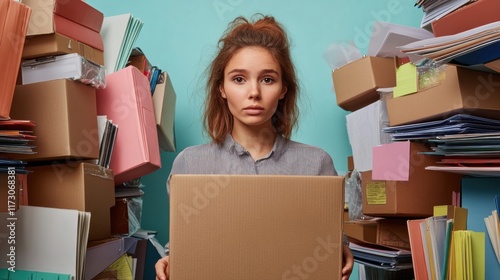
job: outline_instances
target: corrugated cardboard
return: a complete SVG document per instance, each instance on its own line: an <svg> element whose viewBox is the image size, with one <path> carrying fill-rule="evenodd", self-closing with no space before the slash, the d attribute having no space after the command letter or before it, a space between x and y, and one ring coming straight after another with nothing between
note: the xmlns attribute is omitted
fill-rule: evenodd
<svg viewBox="0 0 500 280"><path fill-rule="evenodd" d="M385 218L377 221L377 244L392 247L400 248L408 250L411 250L407 225L407 218Z"/></svg>
<svg viewBox="0 0 500 280"><path fill-rule="evenodd" d="M209 280L232 279L292 279L302 277L312 280L319 279L340 279L342 264L342 234L344 178L331 176L283 176L261 175L173 175L170 180L170 279L204 279Z"/></svg>
<svg viewBox="0 0 500 280"><path fill-rule="evenodd" d="M45 82L16 86L11 113L13 119L30 120L35 122L33 133L37 138L34 142L36 154L28 155L16 155L16 158L31 161L39 161L77 159L97 159L99 150L98 143L96 97L96 93L94 88L81 82L64 79Z"/></svg>
<svg viewBox="0 0 500 280"><path fill-rule="evenodd" d="M170 79L170 75L166 72L162 72L160 80L163 81L156 85L155 91L153 95L153 103L157 128L159 145L162 150L167 151L176 151L174 126L176 101L176 94Z"/></svg>
<svg viewBox="0 0 500 280"><path fill-rule="evenodd" d="M441 36L452 35L490 23L495 22L500 20L499 5L498 0L482 0L478 1L475 1L466 5L439 19L432 22L432 32L436 37Z"/></svg>
<svg viewBox="0 0 500 280"><path fill-rule="evenodd" d="M104 18L102 13L85 2L80 0L46 0L42 1L36 0L25 0L22 2L33 10L31 15L27 32L27 36L46 34L50 34L56 32L78 40L98 49L104 51L102 38L100 34Z"/></svg>
<svg viewBox="0 0 500 280"><path fill-rule="evenodd" d="M97 113L100 115L106 115L109 120L118 125L118 130L111 160L110 167L114 172L115 176L115 182L117 185L146 175L155 171L161 167L160 150L158 142L158 136L149 82L145 76L135 66L129 66L106 76L106 88L97 90Z"/></svg>
<svg viewBox="0 0 500 280"><path fill-rule="evenodd" d="M392 87L396 86L396 63L394 58L382 58L369 56L352 62L340 68L333 71L332 76L338 106L348 111L354 111L370 104L380 99L377 89L382 88Z"/></svg>
<svg viewBox="0 0 500 280"><path fill-rule="evenodd" d="M344 221L344 234L350 238L352 238L366 242L376 244L377 240L377 222L368 222L348 221Z"/></svg>
<svg viewBox="0 0 500 280"><path fill-rule="evenodd" d="M22 56L23 60L41 57L58 55L76 53L88 60L100 65L104 65L104 56L103 51L96 49L76 40L58 33L53 33L51 34L39 35L27 37L25 41Z"/></svg>
<svg viewBox="0 0 500 280"><path fill-rule="evenodd" d="M110 209L115 203L113 174L112 170L101 167L94 164L79 162L66 162L68 163L55 164L32 167L28 169L34 172L29 174L29 204L33 206L37 206L68 209L73 209L91 213L91 218L89 236L90 241L110 238Z"/></svg>
<svg viewBox="0 0 500 280"><path fill-rule="evenodd" d="M478 116L497 119L500 118L500 75L458 67L453 65L447 65L445 71L445 78L441 80L439 85L408 95L387 100L387 107L390 126L421 122L433 120L444 119L458 113L466 113Z"/></svg>
<svg viewBox="0 0 500 280"><path fill-rule="evenodd" d="M459 192L460 188L461 175L450 173L425 170L425 167L432 165L439 161L439 157L421 154L419 153L428 150L422 143L411 142L409 158L411 162L401 163L400 168L406 166L409 170L409 180L405 181L383 180L372 180L372 171L361 172L362 182L362 199L363 214L371 216L382 217L427 217L432 216L434 205L451 204L453 191ZM394 174L400 170L394 170Z"/></svg>

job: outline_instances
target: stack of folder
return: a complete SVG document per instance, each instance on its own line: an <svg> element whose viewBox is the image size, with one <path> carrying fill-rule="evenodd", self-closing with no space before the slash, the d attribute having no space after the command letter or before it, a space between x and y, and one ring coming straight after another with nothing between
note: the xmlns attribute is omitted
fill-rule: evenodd
<svg viewBox="0 0 500 280"><path fill-rule="evenodd" d="M416 279L435 279L439 280L454 279L484 279L485 273L485 267L484 263L485 253L484 249L485 245L484 232L474 232L467 229L467 209L456 206L444 206L435 206L434 210L435 215L424 219L420 219L408 220L408 229L410 236L411 249Z"/></svg>

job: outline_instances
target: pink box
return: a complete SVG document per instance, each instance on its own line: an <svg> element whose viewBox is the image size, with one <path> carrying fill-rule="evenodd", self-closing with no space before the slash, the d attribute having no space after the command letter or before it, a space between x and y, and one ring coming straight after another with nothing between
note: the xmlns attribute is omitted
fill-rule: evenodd
<svg viewBox="0 0 500 280"><path fill-rule="evenodd" d="M153 172L161 167L161 162L157 131L149 80L135 66L130 66L106 76L106 88L97 90L97 115L106 115L109 120L118 125L118 130L111 159L110 166L114 173L116 185L138 178Z"/></svg>

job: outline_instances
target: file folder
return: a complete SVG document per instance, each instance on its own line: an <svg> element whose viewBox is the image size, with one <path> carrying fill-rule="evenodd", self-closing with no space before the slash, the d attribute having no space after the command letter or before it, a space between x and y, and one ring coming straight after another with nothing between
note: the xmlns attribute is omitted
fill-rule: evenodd
<svg viewBox="0 0 500 280"><path fill-rule="evenodd" d="M110 167L113 171L115 176L115 185L123 183L146 175L160 168L161 164L159 145L154 111L149 82L146 76L133 66L129 66L106 76L106 88L97 90L97 115L107 115L108 118L119 127L111 160Z"/></svg>
<svg viewBox="0 0 500 280"><path fill-rule="evenodd" d="M18 73L15 69L19 69L23 47L26 35L29 20L31 12L30 8L23 4L15 1L0 1L0 60L3 64L0 68L0 119L9 119L12 102ZM16 41L11 39L16 37Z"/></svg>

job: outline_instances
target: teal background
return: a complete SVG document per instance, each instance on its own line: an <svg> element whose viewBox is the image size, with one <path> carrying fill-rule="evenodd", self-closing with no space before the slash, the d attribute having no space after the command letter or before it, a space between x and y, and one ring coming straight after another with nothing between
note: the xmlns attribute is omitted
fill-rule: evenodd
<svg viewBox="0 0 500 280"><path fill-rule="evenodd" d="M294 140L321 147L331 155L340 174L345 174L347 169L347 158L352 152L348 141L345 120L346 111L337 106L331 76L331 69L322 55L329 45L335 43L354 41L362 54L366 53L372 26L375 21L385 21L412 26L419 26L423 12L413 6L416 1L400 0L379 1L369 0L342 1L338 0L319 0L313 1L285 0L150 0L146 1L134 0L87 0L88 3L99 10L106 16L129 13L143 20L144 24L136 45L144 51L151 63L168 72L177 95L175 126L177 152L162 152L162 169L142 178L145 193L143 207L142 228L159 231L157 237L162 244L169 240L168 227L169 221L168 216L169 206L165 186L172 162L178 152L189 146L204 143L208 141L203 133L201 123L201 108L204 96L203 86L204 70L214 54L217 41L229 22L237 16L250 16L256 13L272 15L285 26L292 42L292 52L302 87L300 105L301 113L298 131L293 135Z"/></svg>

